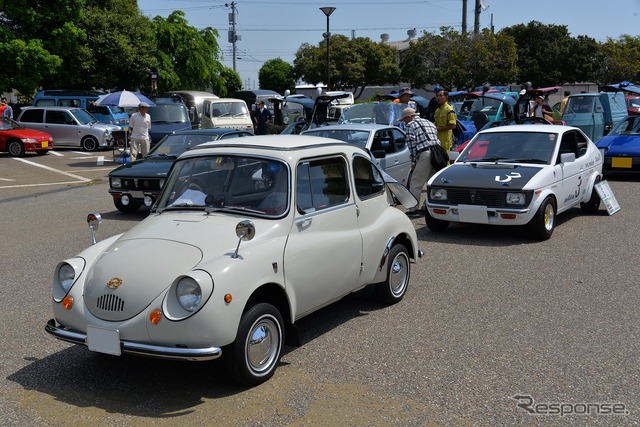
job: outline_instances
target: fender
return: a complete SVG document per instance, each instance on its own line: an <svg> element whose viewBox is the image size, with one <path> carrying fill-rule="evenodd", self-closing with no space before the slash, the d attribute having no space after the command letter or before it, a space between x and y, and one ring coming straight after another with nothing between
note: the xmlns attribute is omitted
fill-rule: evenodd
<svg viewBox="0 0 640 427"><path fill-rule="evenodd" d="M533 213L537 212L541 205L544 200L549 196L552 198L557 209L558 202L557 201L556 194L549 188L545 188L539 191L541 192L535 197L535 199L531 207L531 212Z"/></svg>
<svg viewBox="0 0 640 427"><path fill-rule="evenodd" d="M593 191L595 191L595 184L601 181L603 176L602 173L594 169L589 176L587 180L588 184L587 187L588 191L585 192L584 197L580 202L586 202L590 200Z"/></svg>

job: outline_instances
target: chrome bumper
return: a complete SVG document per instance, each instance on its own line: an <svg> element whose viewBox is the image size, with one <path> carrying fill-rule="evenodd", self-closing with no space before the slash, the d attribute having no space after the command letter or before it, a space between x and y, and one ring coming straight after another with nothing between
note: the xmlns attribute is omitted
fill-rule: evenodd
<svg viewBox="0 0 640 427"><path fill-rule="evenodd" d="M125 353L167 359L194 361L204 361L216 359L221 356L222 351L219 347L196 348L162 347L123 340L120 341L122 352ZM55 319L50 319L45 326L46 332L61 340L72 343L86 346L86 334L82 333L69 331L57 325Z"/></svg>

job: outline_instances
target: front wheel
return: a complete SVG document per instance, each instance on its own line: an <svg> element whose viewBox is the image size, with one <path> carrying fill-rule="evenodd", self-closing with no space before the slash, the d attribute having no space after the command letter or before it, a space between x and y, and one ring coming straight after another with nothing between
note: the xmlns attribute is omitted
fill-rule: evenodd
<svg viewBox="0 0 640 427"><path fill-rule="evenodd" d="M586 213L595 213L598 211L600 204L600 197L596 190L595 185L600 182L600 178L598 178L595 183L592 189L592 193L590 199L586 202L580 204L581 210Z"/></svg>
<svg viewBox="0 0 640 427"><path fill-rule="evenodd" d="M281 314L275 307L267 303L258 303L247 310L241 318L236 339L225 352L225 359L231 376L237 383L247 386L256 386L266 381L273 376L280 358L283 346L285 330Z"/></svg>
<svg viewBox="0 0 640 427"><path fill-rule="evenodd" d="M10 156L15 157L20 157L24 156L25 152L24 146L23 145L21 141L16 140L12 140L8 142L7 146L7 150Z"/></svg>
<svg viewBox="0 0 640 427"><path fill-rule="evenodd" d="M82 145L83 149L90 152L93 151L97 150L99 145L98 142L95 138L91 137L85 137L82 141Z"/></svg>
<svg viewBox="0 0 640 427"><path fill-rule="evenodd" d="M533 218L530 222L529 226L532 237L541 240L546 240L550 238L553 232L555 224L556 210L555 205L551 197L547 197L543 202Z"/></svg>
<svg viewBox="0 0 640 427"><path fill-rule="evenodd" d="M425 211L425 221L427 226L430 231L435 232L441 232L447 229L449 224L449 221L437 219L432 216L427 208Z"/></svg>
<svg viewBox="0 0 640 427"><path fill-rule="evenodd" d="M134 213L138 211L140 207L140 204L131 202L129 204L125 205L122 203L120 199L113 198L115 207L121 212L124 213Z"/></svg>
<svg viewBox="0 0 640 427"><path fill-rule="evenodd" d="M378 296L382 301L388 304L394 304L402 300L407 289L410 277L410 261L408 252L405 246L401 244L397 244L392 247L388 256L387 277L385 281L375 285L375 289Z"/></svg>

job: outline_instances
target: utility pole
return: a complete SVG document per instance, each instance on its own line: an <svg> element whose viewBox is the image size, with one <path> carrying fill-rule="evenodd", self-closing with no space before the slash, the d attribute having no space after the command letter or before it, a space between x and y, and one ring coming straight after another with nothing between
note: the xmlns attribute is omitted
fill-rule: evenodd
<svg viewBox="0 0 640 427"><path fill-rule="evenodd" d="M475 0L474 21L474 34L477 35L479 34L480 20L481 4L481 0Z"/></svg>
<svg viewBox="0 0 640 427"><path fill-rule="evenodd" d="M233 70L236 71L236 42L241 40L241 36L236 35L236 3L237 2L233 1L229 4L225 4L225 7L231 7L232 12L229 15L229 23L230 27L228 33L228 40L232 45L232 52Z"/></svg>
<svg viewBox="0 0 640 427"><path fill-rule="evenodd" d="M462 34L466 34L467 32L467 4L468 0L462 0Z"/></svg>

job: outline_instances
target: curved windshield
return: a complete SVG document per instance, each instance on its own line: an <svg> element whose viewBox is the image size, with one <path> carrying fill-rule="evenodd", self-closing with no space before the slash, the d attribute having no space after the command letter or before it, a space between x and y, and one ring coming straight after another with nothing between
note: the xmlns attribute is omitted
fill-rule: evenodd
<svg viewBox="0 0 640 427"><path fill-rule="evenodd" d="M154 107L149 107L149 113L152 123L190 123L188 111L186 107L182 104L159 104Z"/></svg>
<svg viewBox="0 0 640 427"><path fill-rule="evenodd" d="M613 129L612 129L608 135L612 136L617 135L636 135L640 134L640 116L630 116L619 122Z"/></svg>
<svg viewBox="0 0 640 427"><path fill-rule="evenodd" d="M381 102L375 102L355 104L349 106L342 109L341 115L339 119L339 123L373 123L389 125L399 123L402 111L405 108L410 107L418 111L416 103L407 104L396 102L379 101Z"/></svg>
<svg viewBox="0 0 640 427"><path fill-rule="evenodd" d="M220 211L252 215L281 216L289 210L290 188L289 169L284 162L265 158L231 155L212 155L178 160L174 165L155 208L156 212L179 209L190 209L203 210L210 213Z"/></svg>
<svg viewBox="0 0 640 427"><path fill-rule="evenodd" d="M369 131L345 129L334 129L328 130L321 127L310 130L304 132L304 135L316 136L336 139L356 145L362 148L366 148L370 133Z"/></svg>
<svg viewBox="0 0 640 427"><path fill-rule="evenodd" d="M471 141L455 162L496 162L550 164L555 148L557 140L557 134L540 132L493 132L479 134Z"/></svg>
<svg viewBox="0 0 640 427"><path fill-rule="evenodd" d="M0 117L0 130L22 129L24 129L24 126L23 126L11 119L7 117Z"/></svg>
<svg viewBox="0 0 640 427"><path fill-rule="evenodd" d="M213 102L211 106L212 110L212 117L227 117L248 116L249 112L245 102L224 102Z"/></svg>
<svg viewBox="0 0 640 427"><path fill-rule="evenodd" d="M149 153L146 157L177 157L184 152L196 146L206 142L217 140L219 136L206 134L169 134L156 145Z"/></svg>

